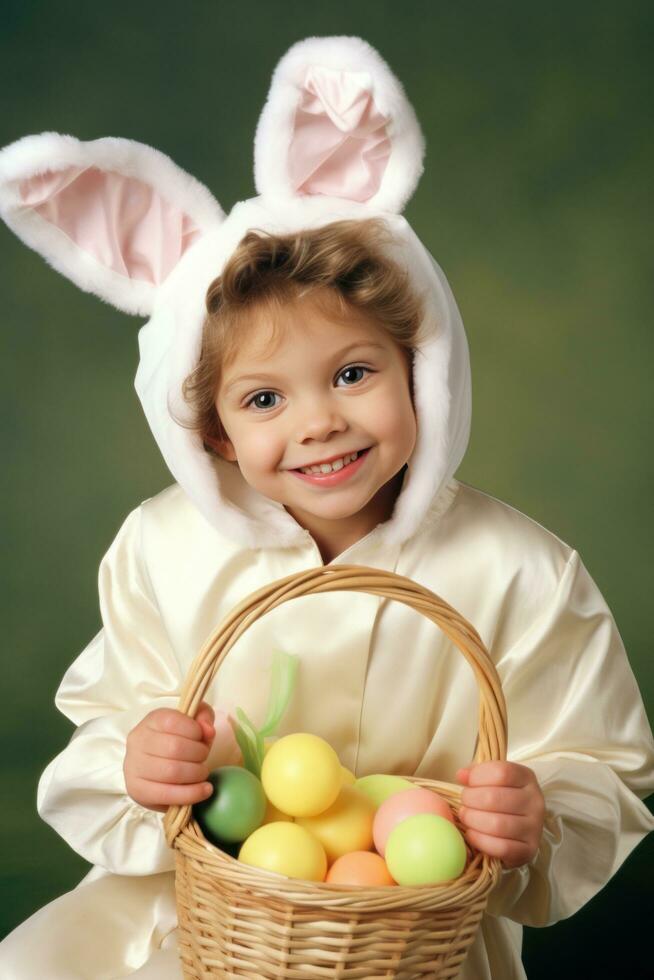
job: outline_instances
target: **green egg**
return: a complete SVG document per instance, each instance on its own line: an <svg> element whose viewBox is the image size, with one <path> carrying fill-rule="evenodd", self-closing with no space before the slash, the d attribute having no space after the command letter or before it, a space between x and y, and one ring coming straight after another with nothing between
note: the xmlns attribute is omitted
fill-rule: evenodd
<svg viewBox="0 0 654 980"><path fill-rule="evenodd" d="M266 798L260 781L248 770L240 766L224 766L210 772L208 779L214 786L212 797L193 805L193 813L205 836L214 843L218 845L242 842L256 829L262 824L266 810Z"/></svg>
<svg viewBox="0 0 654 980"><path fill-rule="evenodd" d="M354 782L354 787L365 793L373 802L375 806L379 806L390 796L396 793L404 790L413 788L414 784L403 778L395 775L383 774L372 774L361 777Z"/></svg>
<svg viewBox="0 0 654 980"><path fill-rule="evenodd" d="M406 818L397 825L388 837L385 853L386 864L392 876L399 885L412 886L441 883L458 877L465 868L467 853L463 836L450 820L435 814L423 813Z"/></svg>

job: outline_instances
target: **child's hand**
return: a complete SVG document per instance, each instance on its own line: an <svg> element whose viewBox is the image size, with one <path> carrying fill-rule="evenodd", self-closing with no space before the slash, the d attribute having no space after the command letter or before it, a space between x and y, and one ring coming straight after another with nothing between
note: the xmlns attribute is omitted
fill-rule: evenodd
<svg viewBox="0 0 654 980"><path fill-rule="evenodd" d="M213 791L213 786L206 782L209 772L206 762L215 734L213 708L202 701L195 720L175 709L160 708L152 711L128 734L123 768L128 795L136 802L149 809L164 813L171 804L183 805L197 803L209 797Z"/></svg>
<svg viewBox="0 0 654 980"><path fill-rule="evenodd" d="M463 805L459 812L459 816L466 829L465 836L472 846L483 853L500 858L505 868L513 868L529 863L537 853L542 834L545 812L545 801L534 772L527 767L510 762L492 761L457 770L456 780L466 785L461 797Z"/></svg>

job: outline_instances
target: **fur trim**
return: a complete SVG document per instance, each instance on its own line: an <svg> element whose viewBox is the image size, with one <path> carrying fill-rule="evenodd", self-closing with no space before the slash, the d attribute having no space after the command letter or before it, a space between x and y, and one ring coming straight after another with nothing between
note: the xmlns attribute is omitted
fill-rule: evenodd
<svg viewBox="0 0 654 980"><path fill-rule="evenodd" d="M284 233L320 225L344 216L359 217L371 210L342 200L339 210L319 208L319 202L310 197L275 202L261 197L238 203L222 225L185 256L160 291L152 319L139 331L140 362L135 385L155 438L175 479L212 525L225 536L251 549L266 547L292 547L306 542L308 534L277 501L270 500L247 484L236 464L207 455L195 433L174 421L174 417L184 419L188 410L180 396L182 383L195 366L199 352L206 290L247 230L257 228ZM435 520L449 499L451 480L464 455L469 438L471 409L469 353L460 315L443 273L402 215L384 214L395 241L391 256L408 270L414 285L425 297L425 314L414 358L414 401L419 428L416 443L392 517L374 530L378 546L400 544L419 531L425 519Z"/></svg>
<svg viewBox="0 0 654 980"><path fill-rule="evenodd" d="M280 233L293 232L344 218L384 217L393 233L392 257L406 268L426 307L415 352L413 374L418 436L392 516L367 535L377 547L403 543L444 512L456 491L455 473L466 451L470 431L471 399L469 350L459 311L442 271L400 213L422 174L424 142L417 120L398 80L372 47L357 37L312 38L296 43L278 63L255 137L255 178L261 196L237 203L227 218L207 189L153 148L127 140L107 138L86 143L53 133L23 138L0 152L0 212L15 232L72 281L130 313L153 313L139 334L140 361L134 384L155 438L175 480L218 532L247 548L290 547L306 543L309 535L277 501L270 500L247 484L236 464L208 456L195 432L181 424L189 411L182 398L182 383L198 362L206 291L247 231L254 228ZM188 249L159 286L131 282L102 266L20 200L16 181L68 166L97 166L145 181L193 219L204 234ZM306 67L311 64L370 73L377 108L390 117L391 154L378 192L366 202L292 192L285 164L295 109Z"/></svg>
<svg viewBox="0 0 654 980"><path fill-rule="evenodd" d="M0 214L17 236L46 259L49 264L83 290L94 294L127 313L147 316L151 312L157 287L150 283L129 279L106 267L82 249L63 232L21 201L17 185L21 180L70 167L92 167L136 178L150 185L163 197L190 216L204 232L224 220L224 212L208 189L159 150L131 140L109 137L83 142L71 136L54 133L24 136L0 151Z"/></svg>
<svg viewBox="0 0 654 980"><path fill-rule="evenodd" d="M389 129L392 151L379 190L366 203L371 208L401 213L413 193L423 170L425 142L418 120L400 82L376 50L363 39L353 36L328 37L311 37L294 44L281 59L274 71L269 92L256 129L254 161L255 182L257 190L263 196L297 197L288 173L287 156L293 130L295 112L301 97L301 87L308 67L316 64L328 68L369 73L371 77L375 103L381 113L390 117Z"/></svg>

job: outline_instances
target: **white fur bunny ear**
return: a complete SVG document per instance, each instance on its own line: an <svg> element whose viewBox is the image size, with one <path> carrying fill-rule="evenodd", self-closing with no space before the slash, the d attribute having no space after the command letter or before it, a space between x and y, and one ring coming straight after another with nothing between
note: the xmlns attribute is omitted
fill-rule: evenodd
<svg viewBox="0 0 654 980"><path fill-rule="evenodd" d="M67 135L47 133L23 137L0 151L0 215L19 238L42 255L56 269L83 290L94 293L127 313L150 315L156 291L192 244L224 219L224 212L206 187L174 164L167 156L154 148L127 139L105 138L84 142Z"/></svg>
<svg viewBox="0 0 654 980"><path fill-rule="evenodd" d="M365 203L376 209L400 213L412 194L423 171L424 138L413 109L398 79L375 49L361 38L349 36L311 37L293 45L282 58L274 71L268 97L259 120L255 137L255 184L260 195L290 196L323 195Z"/></svg>

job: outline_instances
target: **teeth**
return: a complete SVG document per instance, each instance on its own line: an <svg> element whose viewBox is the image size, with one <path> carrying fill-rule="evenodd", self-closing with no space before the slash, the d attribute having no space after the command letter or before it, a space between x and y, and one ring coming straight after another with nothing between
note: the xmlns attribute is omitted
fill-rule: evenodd
<svg viewBox="0 0 654 980"><path fill-rule="evenodd" d="M308 474L314 474L336 472L352 461L356 460L360 453L352 453L342 458L332 461L332 463L325 463L310 467L301 468L301 472Z"/></svg>

